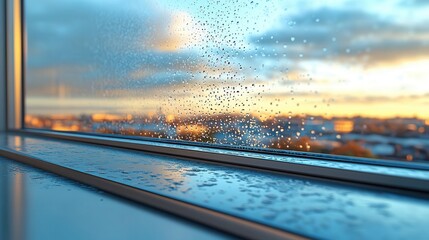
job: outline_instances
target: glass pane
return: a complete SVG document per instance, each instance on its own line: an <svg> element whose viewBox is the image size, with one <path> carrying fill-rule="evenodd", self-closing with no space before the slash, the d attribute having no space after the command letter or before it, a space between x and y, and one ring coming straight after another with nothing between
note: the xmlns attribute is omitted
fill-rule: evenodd
<svg viewBox="0 0 429 240"><path fill-rule="evenodd" d="M426 69L429 65L429 5L427 1L361 1L357 4L349 1L247 1L104 0L25 0L25 21L27 37L26 68L26 127L57 130L126 135L233 146L246 146L258 149L279 149L409 161L429 161L429 73Z"/></svg>

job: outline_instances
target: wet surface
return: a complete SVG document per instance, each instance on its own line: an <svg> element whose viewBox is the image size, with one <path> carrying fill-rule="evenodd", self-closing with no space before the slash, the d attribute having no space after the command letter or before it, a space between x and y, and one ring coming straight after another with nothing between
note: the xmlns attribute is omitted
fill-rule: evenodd
<svg viewBox="0 0 429 240"><path fill-rule="evenodd" d="M19 151L43 160L88 173L162 195L219 211L307 236L329 239L341 238L346 239L423 239L428 233L429 200L353 187L300 177L280 175L211 164L178 159L140 152L66 141L9 135L2 138L2 146Z"/></svg>
<svg viewBox="0 0 429 240"><path fill-rule="evenodd" d="M121 199L95 189L19 163L0 157L0 239L20 240L77 239L116 239L231 239L229 236L144 206L139 205ZM164 230L168 225L168 231Z"/></svg>
<svg viewBox="0 0 429 240"><path fill-rule="evenodd" d="M380 165L367 164L368 160L363 160L365 163L351 162L346 162L349 161L341 157L340 160L326 160L306 157L304 156L290 156L266 153L262 152L251 152L236 150L230 150L226 149L209 147L205 144L191 145L153 141L128 139L126 138L121 138L121 141L134 144L136 143L141 144L142 142L146 145L150 146L174 148L199 152L205 152L236 156L242 157L259 159L271 161L282 162L293 164L307 165L320 167L324 167L336 169L344 169L358 172L369 173L374 173L383 175L387 175L399 177L412 178L425 180L429 180L429 170L408 168L409 167L388 166L382 164L386 163L379 160L372 160L372 162ZM92 134L91 138L96 138L98 137ZM401 165L401 162L396 162L395 164Z"/></svg>

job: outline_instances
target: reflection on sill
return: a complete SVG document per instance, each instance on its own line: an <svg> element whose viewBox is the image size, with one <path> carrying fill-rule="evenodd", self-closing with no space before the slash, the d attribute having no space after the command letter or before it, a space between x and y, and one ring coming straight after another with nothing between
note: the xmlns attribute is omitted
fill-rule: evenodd
<svg viewBox="0 0 429 240"><path fill-rule="evenodd" d="M147 207L138 205L78 183L0 157L0 239L21 240L50 239L90 239L94 240L103 239L176 239L233 239L232 237ZM170 231L162 231L167 226Z"/></svg>

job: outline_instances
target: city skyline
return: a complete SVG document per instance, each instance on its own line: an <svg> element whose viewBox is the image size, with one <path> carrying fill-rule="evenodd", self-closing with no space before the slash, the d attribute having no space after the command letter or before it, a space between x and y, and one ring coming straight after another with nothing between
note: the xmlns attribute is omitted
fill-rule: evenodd
<svg viewBox="0 0 429 240"><path fill-rule="evenodd" d="M280 116L262 119L257 116L234 114L226 114L199 116L177 117L170 115L165 115L160 108L158 113L151 115L129 115L97 114L76 116L72 115L38 116L26 115L25 122L26 128L48 129L58 131L98 133L162 139L228 146L241 146L259 149L278 149L344 155L358 157L412 161L421 161L425 162L429 160L429 121L411 118L377 119L360 117L348 118L325 118L321 116Z"/></svg>

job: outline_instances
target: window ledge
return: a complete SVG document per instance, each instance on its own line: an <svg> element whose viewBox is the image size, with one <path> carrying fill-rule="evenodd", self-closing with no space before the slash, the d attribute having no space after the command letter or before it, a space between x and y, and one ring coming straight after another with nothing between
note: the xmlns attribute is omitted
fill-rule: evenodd
<svg viewBox="0 0 429 240"><path fill-rule="evenodd" d="M272 151L256 152L225 149L201 146L169 143L157 141L149 141L94 135L90 135L39 130L23 130L16 133L32 134L35 136L39 136L90 143L150 152L173 155L175 157L183 157L227 164L231 164L286 173L291 173L360 183L418 191L429 193L429 168L427 164L417 163L410 163L388 160L379 160L330 155L326 154L317 154L297 152L289 152L285 155L278 151Z"/></svg>
<svg viewBox="0 0 429 240"><path fill-rule="evenodd" d="M289 174L283 174L189 160L170 156L163 156L146 152L121 149L55 139L43 138L31 135L8 133L0 135L0 155L15 159L40 168L52 169L61 175L77 180L142 203L157 207L225 231L249 238L299 238L300 236L333 239L339 236L352 239L410 239L418 239L428 234L429 201L428 197L381 191L361 186Z"/></svg>

